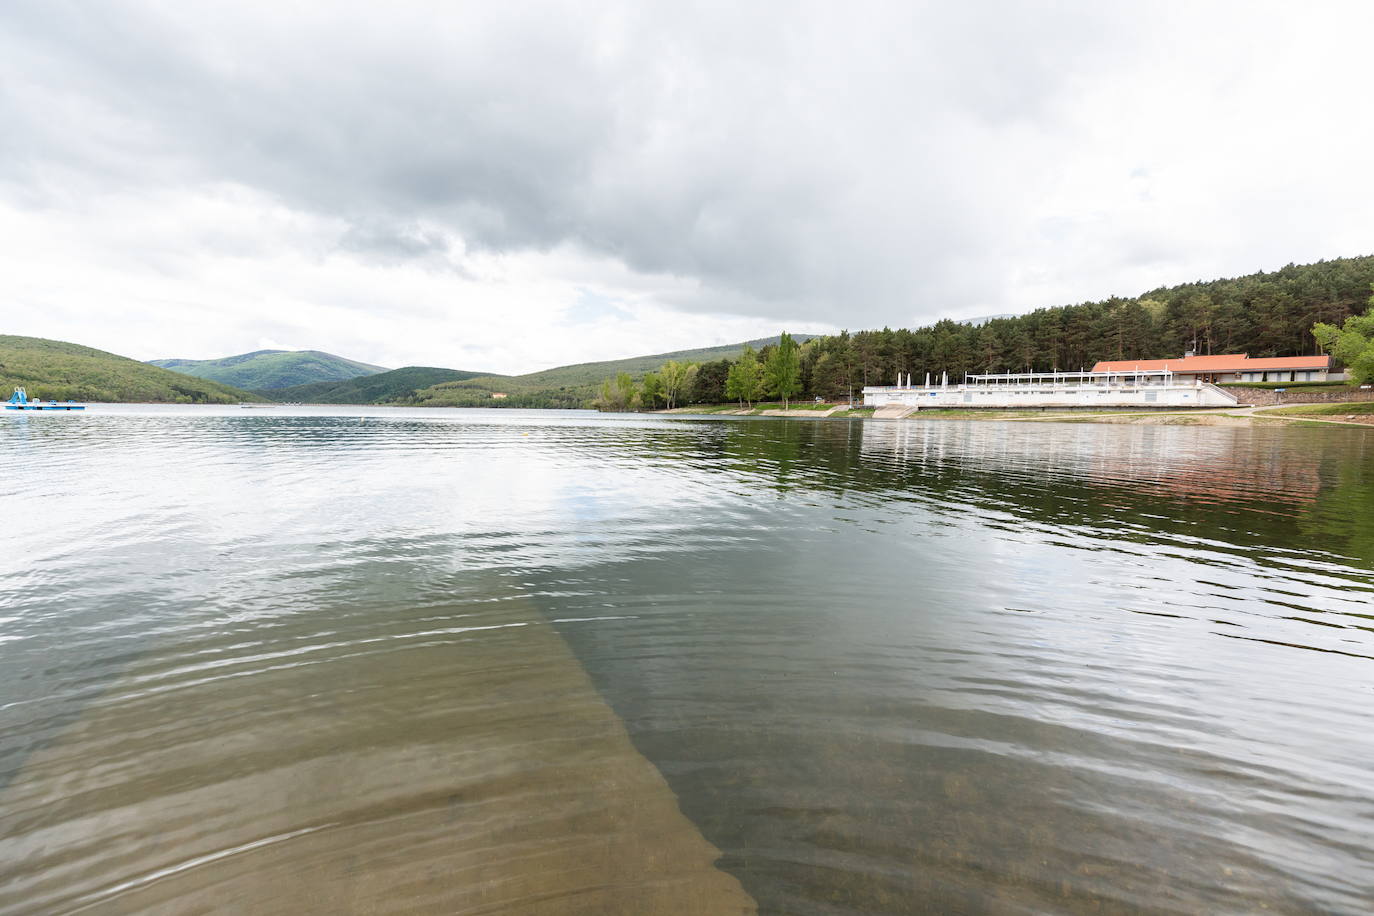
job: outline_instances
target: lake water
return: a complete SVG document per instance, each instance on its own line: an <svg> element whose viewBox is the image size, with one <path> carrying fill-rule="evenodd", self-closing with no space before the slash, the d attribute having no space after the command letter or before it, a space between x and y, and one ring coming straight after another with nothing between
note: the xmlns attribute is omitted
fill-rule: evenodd
<svg viewBox="0 0 1374 916"><path fill-rule="evenodd" d="M191 912L702 913L1365 912L1374 899L1374 430L608 417L579 412L95 407L82 416L0 416L0 912Z"/></svg>

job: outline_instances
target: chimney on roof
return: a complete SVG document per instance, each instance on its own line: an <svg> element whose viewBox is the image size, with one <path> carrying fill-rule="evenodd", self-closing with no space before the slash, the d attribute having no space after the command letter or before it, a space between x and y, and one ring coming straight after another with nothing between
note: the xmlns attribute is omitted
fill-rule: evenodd
<svg viewBox="0 0 1374 916"><path fill-rule="evenodd" d="M1197 341L1194 339L1189 349L1186 350L1184 354L1184 358L1191 358L1196 355L1197 347Z"/></svg>

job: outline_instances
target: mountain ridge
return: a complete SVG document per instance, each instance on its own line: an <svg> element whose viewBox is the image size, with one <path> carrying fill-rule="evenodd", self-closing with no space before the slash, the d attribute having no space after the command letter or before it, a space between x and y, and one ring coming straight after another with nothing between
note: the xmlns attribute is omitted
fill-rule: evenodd
<svg viewBox="0 0 1374 916"><path fill-rule="evenodd" d="M247 390L270 390L320 382L340 381L389 371L385 368L317 350L279 350L265 349L209 360L171 359L149 360L148 364L187 375L207 379Z"/></svg>
<svg viewBox="0 0 1374 916"><path fill-rule="evenodd" d="M259 389L254 394L280 402L324 404L385 404L407 399L418 390L445 382L464 380L477 377L491 377L489 373L432 367L413 366L337 381L326 381L276 389Z"/></svg>
<svg viewBox="0 0 1374 916"><path fill-rule="evenodd" d="M737 358L745 345L758 349L778 342L778 335L735 343L609 360L570 364L516 376L493 375L442 383L417 391L410 402L418 406L484 406L576 408L585 406L593 400L597 387L604 378L624 371L637 378L656 370L668 361L707 362ZM793 339L803 342L817 336L811 334L796 334Z"/></svg>

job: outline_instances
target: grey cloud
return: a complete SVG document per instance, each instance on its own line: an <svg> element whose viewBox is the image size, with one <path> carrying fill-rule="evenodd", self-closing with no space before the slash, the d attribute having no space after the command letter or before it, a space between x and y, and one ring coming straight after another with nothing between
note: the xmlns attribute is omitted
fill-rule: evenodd
<svg viewBox="0 0 1374 916"><path fill-rule="evenodd" d="M450 239L441 231L412 224L393 224L372 220L353 222L340 236L338 245L341 249L386 263L421 259L443 261L446 265L452 245Z"/></svg>
<svg viewBox="0 0 1374 916"><path fill-rule="evenodd" d="M1001 311L1008 281L991 266L1035 231L1041 181L1053 173L1063 144L1052 140L1077 98L1113 69L1153 53L1151 28L1100 3L729 4L653 9L644 4L322 5L312 8L57 3L11 2L0 13L0 114L10 126L0 152L12 194L46 188L236 181L342 223L339 247L372 258L430 258L447 250L449 232L470 250L547 250L563 244L619 259L635 270L695 278L701 290L674 305L862 326L963 308Z"/></svg>

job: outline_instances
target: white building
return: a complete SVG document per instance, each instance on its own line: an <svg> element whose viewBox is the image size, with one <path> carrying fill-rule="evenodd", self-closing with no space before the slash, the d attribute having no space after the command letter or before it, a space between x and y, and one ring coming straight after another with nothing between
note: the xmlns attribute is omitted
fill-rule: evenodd
<svg viewBox="0 0 1374 916"><path fill-rule="evenodd" d="M938 384L915 385L909 375L897 386L870 386L863 389L865 407L951 408L1142 407L1228 407L1236 405L1237 398L1225 390L1192 377L1181 379L1168 369L1137 370L1101 372L1016 373L968 376L964 384L951 384L945 378Z"/></svg>

